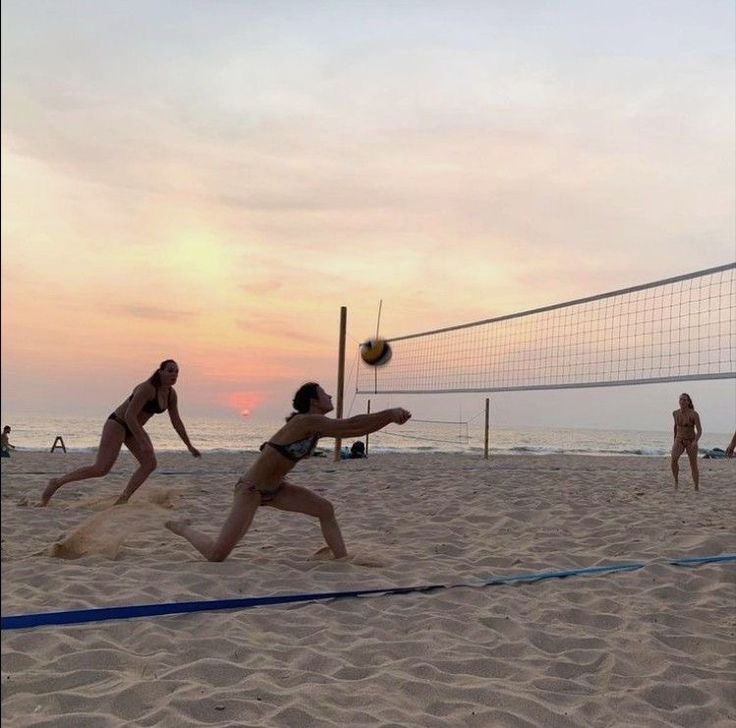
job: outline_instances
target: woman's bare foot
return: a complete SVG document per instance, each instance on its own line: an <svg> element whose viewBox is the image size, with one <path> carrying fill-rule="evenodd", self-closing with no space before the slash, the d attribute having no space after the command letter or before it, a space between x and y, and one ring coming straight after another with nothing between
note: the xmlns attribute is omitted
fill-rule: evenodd
<svg viewBox="0 0 736 728"><path fill-rule="evenodd" d="M46 506L52 496L60 486L59 485L59 479L55 478L49 479L49 481L47 486L43 492L41 499L40 506Z"/></svg>
<svg viewBox="0 0 736 728"><path fill-rule="evenodd" d="M167 520L164 524L167 529L178 535L182 536L185 528L191 525L191 520L187 518L175 520Z"/></svg>

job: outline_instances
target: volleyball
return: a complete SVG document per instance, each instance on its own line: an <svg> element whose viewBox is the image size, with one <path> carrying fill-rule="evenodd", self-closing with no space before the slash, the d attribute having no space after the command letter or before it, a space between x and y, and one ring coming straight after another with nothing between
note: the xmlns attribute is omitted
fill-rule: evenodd
<svg viewBox="0 0 736 728"><path fill-rule="evenodd" d="M392 353L390 345L382 338L377 337L364 342L360 347L361 359L367 364L371 366L381 366L386 364L391 359Z"/></svg>

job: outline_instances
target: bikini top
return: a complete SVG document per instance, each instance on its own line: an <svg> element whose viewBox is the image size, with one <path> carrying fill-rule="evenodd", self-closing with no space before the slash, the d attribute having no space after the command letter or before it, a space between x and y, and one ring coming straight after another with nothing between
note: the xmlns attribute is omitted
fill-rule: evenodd
<svg viewBox="0 0 736 728"><path fill-rule="evenodd" d="M320 437L320 433L316 433L311 437L306 438L284 445L268 441L263 443L259 449L262 451L266 445L270 445L280 454L293 462L297 462L302 459L310 455L313 451Z"/></svg>
<svg viewBox="0 0 736 728"><path fill-rule="evenodd" d="M152 414L162 414L168 407L171 391L170 389L166 404L163 408L160 407L158 398L159 388L156 386L156 393L153 399L146 402L142 407L142 411ZM132 401L133 395L132 393L127 401Z"/></svg>

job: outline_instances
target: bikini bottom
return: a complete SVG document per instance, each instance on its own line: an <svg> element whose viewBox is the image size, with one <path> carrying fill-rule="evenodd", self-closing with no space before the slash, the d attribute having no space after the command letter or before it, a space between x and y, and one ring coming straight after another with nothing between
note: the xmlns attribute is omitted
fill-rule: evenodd
<svg viewBox="0 0 736 728"><path fill-rule="evenodd" d="M124 428L126 440L128 437L132 437L133 434L126 422L114 413L112 413L108 418L108 420L112 420Z"/></svg>
<svg viewBox="0 0 736 728"><path fill-rule="evenodd" d="M283 489L284 485L283 481L279 484L277 488L273 490L262 490L252 483L249 483L243 480L239 480L236 485L236 489L241 486L250 492L258 492L261 496L261 505L267 504L274 500L278 493Z"/></svg>

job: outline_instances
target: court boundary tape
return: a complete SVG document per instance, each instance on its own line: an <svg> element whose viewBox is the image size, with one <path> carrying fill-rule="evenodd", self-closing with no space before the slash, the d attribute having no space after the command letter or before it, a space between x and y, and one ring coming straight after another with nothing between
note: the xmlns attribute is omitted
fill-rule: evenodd
<svg viewBox="0 0 736 728"><path fill-rule="evenodd" d="M240 610L263 606L326 601L339 599L425 593L462 587L470 588L535 583L546 580L636 571L655 564L683 567L694 567L706 564L736 562L736 554L725 554L716 556L692 557L606 565L566 570L555 570L505 576L494 576L472 582L421 585L296 594L165 603L98 608L6 616L2 616L1 631L27 629L42 626L79 624L117 620L193 613L205 611Z"/></svg>

